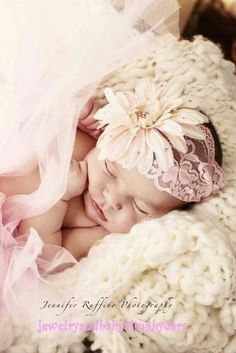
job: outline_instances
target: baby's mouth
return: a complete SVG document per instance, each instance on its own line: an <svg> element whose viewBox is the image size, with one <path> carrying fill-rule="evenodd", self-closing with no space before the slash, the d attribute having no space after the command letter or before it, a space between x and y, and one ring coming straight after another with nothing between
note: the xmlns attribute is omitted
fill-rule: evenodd
<svg viewBox="0 0 236 353"><path fill-rule="evenodd" d="M96 202L95 200L91 198L92 203L97 212L99 217L104 221L108 221L107 220L102 209L100 207Z"/></svg>

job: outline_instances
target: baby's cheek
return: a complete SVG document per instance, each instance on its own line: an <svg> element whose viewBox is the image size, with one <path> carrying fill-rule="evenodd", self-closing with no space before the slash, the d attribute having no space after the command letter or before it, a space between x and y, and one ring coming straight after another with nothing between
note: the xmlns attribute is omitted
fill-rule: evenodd
<svg viewBox="0 0 236 353"><path fill-rule="evenodd" d="M138 219L136 215L133 214L133 212L125 212L123 213L117 214L114 221L113 226L117 229L116 232L126 233L130 231L130 230L134 224L138 223Z"/></svg>
<svg viewBox="0 0 236 353"><path fill-rule="evenodd" d="M89 176L88 174L89 182L94 190L92 191L101 190L103 189L104 180L103 182L103 176L101 172L97 169L93 169L89 171Z"/></svg>

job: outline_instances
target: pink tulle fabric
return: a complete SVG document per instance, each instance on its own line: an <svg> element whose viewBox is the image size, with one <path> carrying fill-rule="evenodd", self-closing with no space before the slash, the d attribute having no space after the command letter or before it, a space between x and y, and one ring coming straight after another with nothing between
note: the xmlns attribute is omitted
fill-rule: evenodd
<svg viewBox="0 0 236 353"><path fill-rule="evenodd" d="M50 295L53 289L52 283L46 278L51 274L60 272L76 263L76 261L70 253L61 247L54 245L45 245L36 231L32 228L29 234L17 238L13 237L15 226L14 222L4 224L1 214L0 217L0 238L1 242L0 251L0 283L1 303L9 314L21 317L27 316L28 312L33 309L32 316L37 315L40 304ZM4 210L5 206L6 198L3 193L0 193L0 211Z"/></svg>
<svg viewBox="0 0 236 353"><path fill-rule="evenodd" d="M94 93L97 83L107 74L134 59L146 57L154 50L156 43L153 39L159 28L155 25L160 22L160 15L156 22L152 20L141 32L137 30L138 22L146 23L143 14L153 0L128 0L117 10L112 6L111 1L101 0L97 3L93 0L71 0L68 4L67 0L10 0L0 4L0 40L4 54L0 58L0 129L1 133L0 158L0 309L12 314L32 313L38 309L38 300L42 295L48 297L55 293L50 274L76 264L76 260L64 249L58 246L43 244L38 233L32 228L29 234L15 238L14 231L21 220L45 212L53 206L65 192L67 175L71 158L79 113L87 101ZM1 176L26 175L39 167L41 182L39 186L32 194L14 195L7 197L1 192ZM171 0L168 8L169 0L159 0L158 4L162 19L162 32L165 19L178 12L179 6L175 1Z"/></svg>
<svg viewBox="0 0 236 353"><path fill-rule="evenodd" d="M179 199L186 202L198 202L208 197L213 192L225 186L227 182L222 169L215 160L215 144L210 129L203 125L200 125L201 130L204 132L205 140L198 140L185 137L188 149L186 154L173 149L174 157L174 165L168 170L164 172L158 166L157 160L155 159L152 167L147 176L149 178L154 179L154 183L158 190L167 192Z"/></svg>

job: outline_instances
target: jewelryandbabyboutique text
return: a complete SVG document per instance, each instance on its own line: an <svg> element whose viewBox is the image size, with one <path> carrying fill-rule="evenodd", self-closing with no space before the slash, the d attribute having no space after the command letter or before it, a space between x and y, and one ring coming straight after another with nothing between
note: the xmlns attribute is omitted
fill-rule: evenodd
<svg viewBox="0 0 236 353"><path fill-rule="evenodd" d="M38 320L38 326L36 332L41 333L47 331L69 331L73 332L80 331L89 331L93 330L102 331L114 331L118 332L127 331L152 332L156 332L159 333L163 331L182 331L186 330L188 326L186 323L166 322L157 322L154 320L146 322L134 320L112 321L108 322L101 320L97 320L94 322L87 322L69 321L65 320L64 322L43 322L42 320Z"/></svg>
<svg viewBox="0 0 236 353"><path fill-rule="evenodd" d="M77 310L81 308L87 311L86 315L93 315L97 314L100 310L105 309L111 309L117 306L122 309L130 309L137 310L140 315L147 310L152 310L153 314L156 315L161 312L166 313L170 310L173 305L174 297L169 297L165 300L157 303L152 303L149 301L145 303L141 301L135 296L129 299L124 298L118 303L112 303L108 297L101 297L93 302L88 300L79 301L73 296L66 300L60 303L52 303L45 299L40 307L40 310L53 310L57 317L70 310Z"/></svg>

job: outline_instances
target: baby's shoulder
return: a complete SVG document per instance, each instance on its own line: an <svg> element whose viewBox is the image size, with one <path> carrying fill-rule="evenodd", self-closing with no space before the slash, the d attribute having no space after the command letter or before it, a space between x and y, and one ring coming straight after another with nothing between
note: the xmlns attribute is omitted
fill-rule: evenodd
<svg viewBox="0 0 236 353"><path fill-rule="evenodd" d="M73 158L77 160L83 160L87 153L96 146L96 140L87 134L78 129L76 133L74 146L72 159Z"/></svg>

